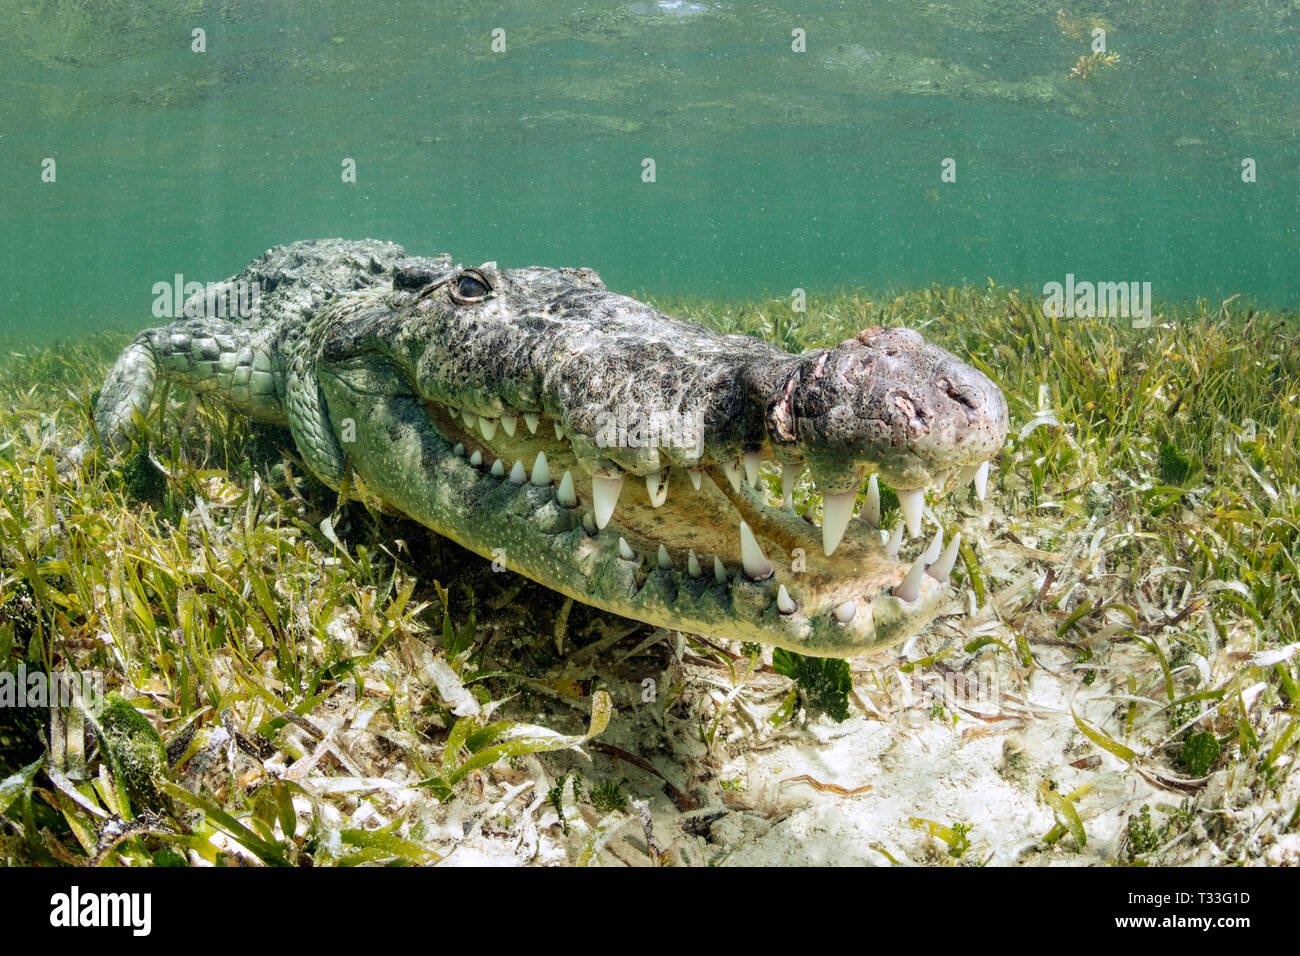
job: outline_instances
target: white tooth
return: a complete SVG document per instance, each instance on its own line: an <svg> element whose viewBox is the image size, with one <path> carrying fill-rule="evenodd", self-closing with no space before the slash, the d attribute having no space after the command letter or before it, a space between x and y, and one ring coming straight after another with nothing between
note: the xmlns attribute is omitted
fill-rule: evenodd
<svg viewBox="0 0 1300 956"><path fill-rule="evenodd" d="M688 470L688 476L695 490L700 491L702 484L702 473L697 469L692 468Z"/></svg>
<svg viewBox="0 0 1300 956"><path fill-rule="evenodd" d="M465 452L465 446L461 443L457 443L453 449L453 454L457 457L462 457Z"/></svg>
<svg viewBox="0 0 1300 956"><path fill-rule="evenodd" d="M497 458L491 468L491 474L496 477L501 477L504 473L504 466L501 460Z"/></svg>
<svg viewBox="0 0 1300 956"><path fill-rule="evenodd" d="M624 538L620 536L619 541L619 548L620 556L625 560L632 561L636 559L636 554Z"/></svg>
<svg viewBox="0 0 1300 956"><path fill-rule="evenodd" d="M673 565L665 546L661 544L658 550L658 567L665 570L671 570Z"/></svg>
<svg viewBox="0 0 1300 956"><path fill-rule="evenodd" d="M510 479L513 483L521 485L525 484L528 480L528 476L521 460L517 460L512 469L510 475Z"/></svg>
<svg viewBox="0 0 1300 956"><path fill-rule="evenodd" d="M825 555L832 555L840 542L851 518L856 500L856 492L849 491L843 493L823 495L823 548Z"/></svg>
<svg viewBox="0 0 1300 956"><path fill-rule="evenodd" d="M539 420L539 415L536 413L525 413L523 417L531 434L536 434Z"/></svg>
<svg viewBox="0 0 1300 956"><path fill-rule="evenodd" d="M588 534L593 536L597 534L598 529L591 513L586 511L583 516L583 525L584 529Z"/></svg>
<svg viewBox="0 0 1300 956"><path fill-rule="evenodd" d="M924 491L921 487L914 489L897 491L901 510L910 536L915 536L919 533L924 503Z"/></svg>
<svg viewBox="0 0 1300 956"><path fill-rule="evenodd" d="M877 476L873 474L869 479L868 488L863 505L859 512L859 516L873 528L880 528L880 496Z"/></svg>
<svg viewBox="0 0 1300 956"><path fill-rule="evenodd" d="M502 416L500 422L507 435L513 437L516 432L517 424L518 420L516 416Z"/></svg>
<svg viewBox="0 0 1300 956"><path fill-rule="evenodd" d="M497 426L497 420L486 417L480 417L478 421L480 431L485 440L490 440L494 438Z"/></svg>
<svg viewBox="0 0 1300 956"><path fill-rule="evenodd" d="M620 473L617 477L593 476L592 480L593 490L593 502L597 527L602 529L608 524L618 500L623 482L623 477Z"/></svg>
<svg viewBox="0 0 1300 956"><path fill-rule="evenodd" d="M896 557L901 546L903 533L903 523L899 522L895 526L893 531L889 538L888 542L885 546L886 553L891 557Z"/></svg>
<svg viewBox="0 0 1300 956"><path fill-rule="evenodd" d="M968 465L963 468L960 474L958 482L959 485L964 485L971 482L975 478L980 466L976 464L974 465Z"/></svg>
<svg viewBox="0 0 1300 956"><path fill-rule="evenodd" d="M728 578L727 572L720 559L715 556L714 563L714 569L715 579L719 584L723 584L727 582Z"/></svg>
<svg viewBox="0 0 1300 956"><path fill-rule="evenodd" d="M668 491L668 483L661 470L646 473L645 482L650 502L655 509L665 504Z"/></svg>
<svg viewBox="0 0 1300 956"><path fill-rule="evenodd" d="M743 458L743 464L746 477L751 487L757 489L760 475L761 453L755 449L744 453Z"/></svg>
<svg viewBox="0 0 1300 956"><path fill-rule="evenodd" d="M471 465L475 467L481 466L483 457L480 450L475 450L471 455L469 460Z"/></svg>
<svg viewBox="0 0 1300 956"><path fill-rule="evenodd" d="M929 575L942 583L946 583L954 567L959 552L962 534L957 531L948 546L936 562L926 569Z"/></svg>
<svg viewBox="0 0 1300 956"><path fill-rule="evenodd" d="M925 562L923 556L916 560L901 583L893 589L893 594L901 600L907 602L913 602L919 595L921 580L925 571Z"/></svg>
<svg viewBox="0 0 1300 956"><path fill-rule="evenodd" d="M694 550L690 548L688 556L688 572L691 578L700 578L702 575L702 570L699 564L698 559Z"/></svg>
<svg viewBox="0 0 1300 956"><path fill-rule="evenodd" d="M566 470L562 478L557 494L557 500L561 506L570 508L576 506L577 502L575 489L573 480L569 471Z"/></svg>
<svg viewBox="0 0 1300 956"><path fill-rule="evenodd" d="M553 424L555 433L557 440L563 440L565 436L564 429L559 421L555 421Z"/></svg>
<svg viewBox="0 0 1300 956"><path fill-rule="evenodd" d="M833 613L836 619L841 623L846 624L852 621L856 613L856 602L852 601L848 601L836 607Z"/></svg>
<svg viewBox="0 0 1300 956"><path fill-rule="evenodd" d="M540 487L545 487L551 483L551 477L547 461L543 452L539 452L535 461L531 480L534 485Z"/></svg>
<svg viewBox="0 0 1300 956"><path fill-rule="evenodd" d="M742 564L745 574L753 580L762 580L770 576L774 570L772 563L767 559L751 529L746 522L740 521L740 529Z"/></svg>
<svg viewBox="0 0 1300 956"><path fill-rule="evenodd" d="M792 614L796 609L796 603L791 599L785 586L781 585L778 590L777 601L778 610L783 614Z"/></svg>
<svg viewBox="0 0 1300 956"><path fill-rule="evenodd" d="M725 474L734 491L739 493L741 485L741 479L740 466L737 460L733 459L729 461L724 462L722 466Z"/></svg>
<svg viewBox="0 0 1300 956"><path fill-rule="evenodd" d="M981 501L985 500L989 470L989 462L985 461L979 466L974 478L974 485L977 499Z"/></svg>
<svg viewBox="0 0 1300 956"><path fill-rule="evenodd" d="M924 551L922 556L924 561L927 565L934 563L943 550L943 529L940 527L928 548Z"/></svg>
<svg viewBox="0 0 1300 956"><path fill-rule="evenodd" d="M472 429L475 427L477 420L477 416L468 410L462 409L461 414L463 421L467 429Z"/></svg>
<svg viewBox="0 0 1300 956"><path fill-rule="evenodd" d="M782 488L783 498L782 509L789 511L793 511L793 491L804 467L802 463L796 464L782 464Z"/></svg>

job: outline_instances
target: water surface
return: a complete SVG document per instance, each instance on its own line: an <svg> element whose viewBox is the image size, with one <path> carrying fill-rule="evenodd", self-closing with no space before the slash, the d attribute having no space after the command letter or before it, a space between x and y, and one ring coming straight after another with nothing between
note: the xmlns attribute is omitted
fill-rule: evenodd
<svg viewBox="0 0 1300 956"><path fill-rule="evenodd" d="M790 289L988 281L1039 289L1050 280L1151 281L1158 300L1242 295L1261 304L1293 309L1300 298L1300 2L1101 2L1067 9L1021 0L933 3L642 0L577 3L337 2L7 0L0 27L5 94L0 100L0 209L0 334L50 337L107 324L149 324L154 282L224 278L274 243L332 235L396 239L415 253L451 252L459 261L594 266L615 290L785 297ZM1116 63L1085 62L1086 78L1071 75L1100 27ZM40 181L44 158L56 160L56 183ZM206 30L206 53L191 52L193 29ZM1244 158L1255 160L1257 182L1241 181ZM343 160L356 161L357 182L342 181ZM956 182L940 181L946 158L955 160ZM805 31L806 51L793 52L793 30ZM655 182L643 182L644 159L655 160ZM505 52L493 52L493 30L504 30Z"/></svg>

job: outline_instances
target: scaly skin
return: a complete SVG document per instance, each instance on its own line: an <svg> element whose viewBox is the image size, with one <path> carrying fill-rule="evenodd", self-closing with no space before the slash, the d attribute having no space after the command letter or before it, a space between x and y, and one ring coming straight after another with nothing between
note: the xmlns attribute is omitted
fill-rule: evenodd
<svg viewBox="0 0 1300 956"><path fill-rule="evenodd" d="M195 317L140 334L109 373L96 413L97 433L113 453L130 446L136 413L147 414L159 380L170 380L220 399L254 418L289 427L305 465L328 486L400 512L469 548L574 599L654 625L725 638L761 642L819 656L848 656L903 640L928 624L943 599L954 549L936 564L932 553L910 572L882 547L880 532L849 512L868 472L899 489L918 523L923 489L974 475L1002 446L1007 427L1006 400L989 379L909 330L871 328L833 349L792 356L751 337L721 335L607 291L595 273L584 269L461 269L447 256L417 258L389 242L325 240L274 248L224 285L257 281L263 292L256 322ZM784 466L790 482L806 463L825 498L827 530L763 499L757 476L762 459ZM656 445L610 427L619 421L688 424ZM742 557L742 520L757 546ZM68 454L75 464L91 450L85 441Z"/></svg>

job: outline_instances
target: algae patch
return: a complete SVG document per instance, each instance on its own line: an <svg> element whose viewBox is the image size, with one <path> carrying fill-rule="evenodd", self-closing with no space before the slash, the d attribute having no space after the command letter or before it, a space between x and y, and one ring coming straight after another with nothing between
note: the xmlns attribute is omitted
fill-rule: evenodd
<svg viewBox="0 0 1300 956"><path fill-rule="evenodd" d="M155 781L165 777L168 764L165 748L160 736L149 720L116 691L106 697L104 708L99 718L102 744L108 753L109 762L120 792L125 791L135 805L157 810L162 802Z"/></svg>

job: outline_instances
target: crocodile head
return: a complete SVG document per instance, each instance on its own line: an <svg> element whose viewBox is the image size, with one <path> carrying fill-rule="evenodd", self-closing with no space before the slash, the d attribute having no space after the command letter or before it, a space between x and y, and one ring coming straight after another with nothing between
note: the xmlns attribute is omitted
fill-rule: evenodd
<svg viewBox="0 0 1300 956"><path fill-rule="evenodd" d="M334 432L350 463L356 488L508 568L583 602L654 625L724 638L760 642L818 656L848 656L903 640L928 624L945 598L958 544L922 541L915 562L898 560L901 529L880 531L877 479L896 489L910 535L920 531L926 491L973 480L981 498L988 465L1008 430L1006 401L991 380L906 328L871 328L834 348L793 356L754 338L718 334L607 290L594 272L580 269L463 269L442 257L399 262L391 285L343 297L319 316L316 367ZM803 516L794 511L792 490L806 466L821 496Z"/></svg>

